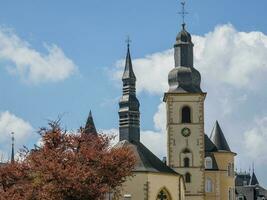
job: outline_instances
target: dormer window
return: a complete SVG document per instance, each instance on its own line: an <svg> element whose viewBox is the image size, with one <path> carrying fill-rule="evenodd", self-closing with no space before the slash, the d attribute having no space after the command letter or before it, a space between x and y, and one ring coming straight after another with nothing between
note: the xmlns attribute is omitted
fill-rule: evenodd
<svg viewBox="0 0 267 200"><path fill-rule="evenodd" d="M212 164L213 166L212 162L212 158L210 157L206 157L205 160L205 168L208 169L212 169L213 168Z"/></svg>
<svg viewBox="0 0 267 200"><path fill-rule="evenodd" d="M186 106L182 108L182 123L191 123L191 111L190 107Z"/></svg>

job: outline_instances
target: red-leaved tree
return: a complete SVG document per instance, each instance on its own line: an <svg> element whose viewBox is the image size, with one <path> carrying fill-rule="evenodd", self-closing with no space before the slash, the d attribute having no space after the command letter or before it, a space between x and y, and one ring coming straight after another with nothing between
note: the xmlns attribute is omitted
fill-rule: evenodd
<svg viewBox="0 0 267 200"><path fill-rule="evenodd" d="M111 138L104 135L85 134L83 129L74 134L70 134L62 130L58 122L50 122L48 128L43 128L39 131L42 138L42 145L30 151L25 148L22 152L20 161L13 163L6 164L0 167L0 200L93 200L98 200L103 199L106 194L112 191L116 191L123 183L127 177L132 175L132 171L135 164L135 157L129 149L125 148L111 148L110 144Z"/></svg>

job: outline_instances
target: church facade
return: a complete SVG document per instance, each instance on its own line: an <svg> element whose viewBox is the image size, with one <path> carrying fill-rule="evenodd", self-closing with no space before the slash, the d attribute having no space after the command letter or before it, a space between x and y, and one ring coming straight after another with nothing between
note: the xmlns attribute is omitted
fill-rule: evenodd
<svg viewBox="0 0 267 200"><path fill-rule="evenodd" d="M133 69L129 47L128 45L125 68L122 79L123 83L123 94L119 103L120 108L119 112L120 124L119 132L120 136L120 141L116 146L126 146L132 149L137 158L137 162L133 177L129 178L125 183L121 191L121 198L137 200L141 199L148 200L232 200L236 199L235 184L234 159L236 154L232 152L217 120L210 137L205 134L204 125L204 104L207 93L203 92L201 88L201 74L194 68L193 57L193 49L194 45L190 33L186 31L185 24L183 24L182 29L176 38L176 42L174 46L174 55L175 65L168 75L169 89L164 95L164 101L166 105L167 125L166 123L167 141L167 161L165 162L159 159L140 142L140 121L139 102L136 96L135 90L136 78Z"/></svg>

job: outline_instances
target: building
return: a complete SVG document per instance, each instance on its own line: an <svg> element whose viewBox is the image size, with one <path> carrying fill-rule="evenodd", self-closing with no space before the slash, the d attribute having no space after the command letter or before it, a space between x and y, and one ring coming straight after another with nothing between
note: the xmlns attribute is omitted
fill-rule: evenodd
<svg viewBox="0 0 267 200"><path fill-rule="evenodd" d="M166 104L167 118L167 165L184 176L186 184L186 199L195 200L210 200L214 199L223 200L231 200L235 199L234 166L234 157L236 154L231 151L218 122L216 122L210 137L205 134L204 127L204 103L207 93L203 92L201 88L201 74L194 68L193 57L193 49L194 45L190 34L186 29L183 23L181 32L177 35L174 50L175 67L170 72L168 77L169 89L164 95L164 100Z"/></svg>
<svg viewBox="0 0 267 200"><path fill-rule="evenodd" d="M263 200L267 199L267 190L260 186L259 182L258 181L254 169L251 176L250 173L244 172L242 172L236 173L235 185L236 187L237 200Z"/></svg>

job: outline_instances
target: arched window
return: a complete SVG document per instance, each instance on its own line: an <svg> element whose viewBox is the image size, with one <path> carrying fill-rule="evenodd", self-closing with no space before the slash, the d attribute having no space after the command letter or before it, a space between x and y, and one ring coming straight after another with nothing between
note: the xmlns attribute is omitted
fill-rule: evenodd
<svg viewBox="0 0 267 200"><path fill-rule="evenodd" d="M186 106L182 108L182 123L191 123L191 109L187 106Z"/></svg>
<svg viewBox="0 0 267 200"><path fill-rule="evenodd" d="M212 192L213 188L212 180L209 178L206 179L205 190L207 192Z"/></svg>
<svg viewBox="0 0 267 200"><path fill-rule="evenodd" d="M206 157L205 160L205 168L208 169L212 169L213 165L212 167L212 158L210 157Z"/></svg>
<svg viewBox="0 0 267 200"><path fill-rule="evenodd" d="M190 153L192 152L187 148L185 148L182 152L185 154Z"/></svg>
<svg viewBox="0 0 267 200"><path fill-rule="evenodd" d="M164 188L162 189L161 189L157 196L157 200L171 200L171 197L168 191Z"/></svg>
<svg viewBox="0 0 267 200"><path fill-rule="evenodd" d="M184 160L184 167L189 167L190 165L190 159L187 157L185 157Z"/></svg>
<svg viewBox="0 0 267 200"><path fill-rule="evenodd" d="M191 174L190 173L186 173L185 176L185 182L187 183L191 183Z"/></svg>

